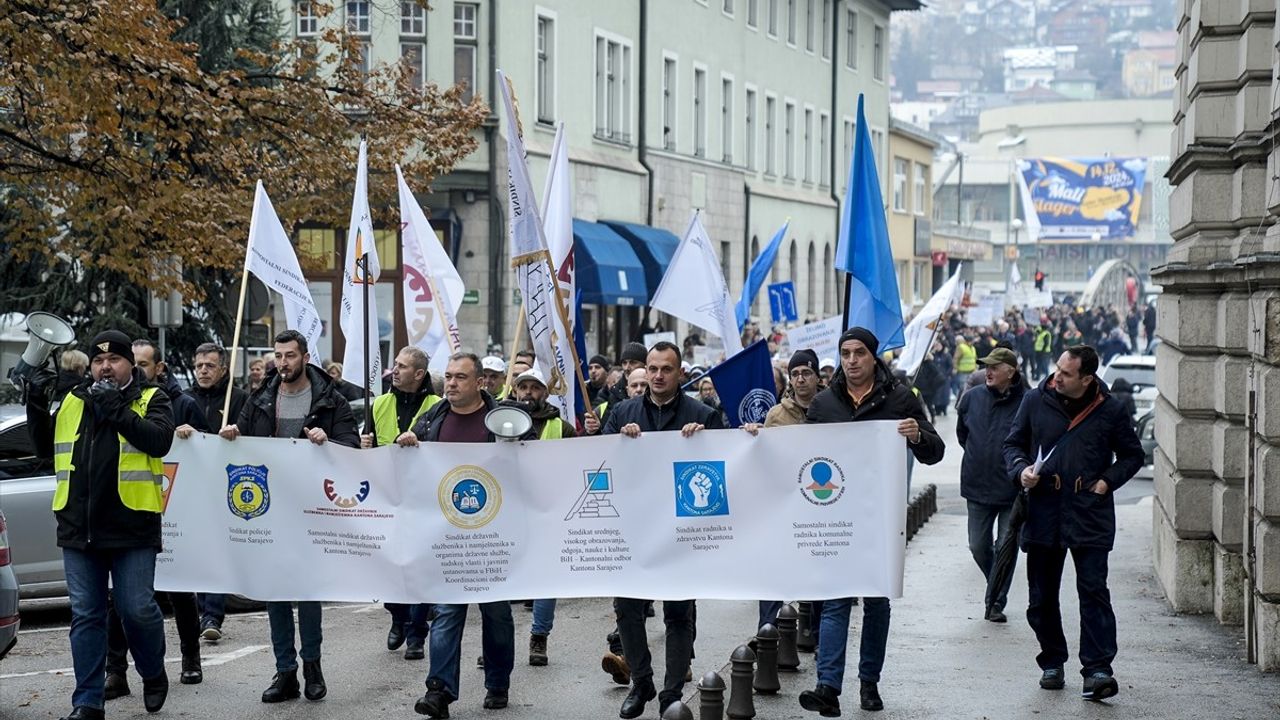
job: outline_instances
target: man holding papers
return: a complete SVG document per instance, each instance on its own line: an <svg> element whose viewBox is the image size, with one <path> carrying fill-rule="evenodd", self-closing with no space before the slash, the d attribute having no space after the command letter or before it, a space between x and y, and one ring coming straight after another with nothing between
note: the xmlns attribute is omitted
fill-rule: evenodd
<svg viewBox="0 0 1280 720"><path fill-rule="evenodd" d="M1082 698L1101 701L1119 692L1111 664L1117 652L1116 623L1107 586L1108 556L1115 540L1114 492L1134 475L1144 462L1144 453L1128 414L1095 374L1100 361L1094 348L1083 345L1067 349L1057 361L1057 371L1025 395L1002 450L1009 479L1028 490L1028 514L1020 540L1026 553L1029 590L1028 620L1042 648L1036 660L1042 671L1041 688L1060 689L1065 685L1064 666L1068 653L1059 604L1060 582L1068 549L1076 568L1081 618L1080 658L1084 680Z"/></svg>

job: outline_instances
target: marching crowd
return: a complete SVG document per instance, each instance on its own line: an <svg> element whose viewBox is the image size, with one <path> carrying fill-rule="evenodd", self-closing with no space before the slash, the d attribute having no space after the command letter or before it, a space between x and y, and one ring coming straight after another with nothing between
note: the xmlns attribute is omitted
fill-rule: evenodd
<svg viewBox="0 0 1280 720"><path fill-rule="evenodd" d="M161 603L172 606L181 646L181 684L201 683L200 643L223 638L226 601L221 595L154 592L155 561L161 544L163 462L175 439L213 431L229 442L241 436L292 438L363 448L392 444L420 448L436 442L494 442L484 416L500 404L518 404L534 421L524 440L548 441L585 435L678 432L686 437L726 425L709 379L684 389L699 373L680 346L627 344L616 364L601 354L588 359L589 411L568 419L547 401L547 383L528 351L510 359L461 353L451 356L442 377L432 378L425 353L411 346L399 351L363 428L350 406L364 392L341 380L341 368L314 366L304 335L288 330L275 337L273 358L252 360L246 388L231 387L229 409L222 415L230 381L227 350L209 342L194 351L194 384L183 392L152 342L105 330L87 348L88 367L33 378L27 395L28 425L40 456L52 458L58 483L53 503L72 607L70 635L76 682L69 720L103 718L105 701L130 693L124 657L132 652L147 711L159 711L169 693ZM1107 555L1115 536L1112 493L1136 472L1142 451L1121 404L1096 375L1101 360L1092 346L1129 327L1118 313L1049 308L1035 326L1013 315L991 330L967 328L958 314L942 325L932 353L913 382L892 371L874 334L856 326L839 336L837 360L798 347L775 373L779 400L761 425L743 426L753 434L783 425L893 420L913 460L934 465L946 450L930 419L951 407L950 395L982 367L980 386L958 398L958 437L964 452L961 489L970 507L970 548L982 571L992 577L994 531L1005 532L1015 500L1025 504L1026 523L1021 534L1031 592L1027 618L1041 643L1041 687L1062 688L1067 651L1057 598L1066 553L1075 563L1081 600L1083 697L1100 700L1118 692L1110 664L1116 653L1115 624L1106 587ZM643 599L615 598L616 627L600 665L617 683L631 686L619 717L638 718L656 697L659 713L681 697L690 676L697 617L695 600L663 602L666 643L664 675L658 686L644 629L654 603ZM385 645L411 661L429 659L425 693L413 706L419 714L445 719L459 694L466 605L386 605L391 621ZM275 674L261 698L264 703L324 698L328 691L321 665L323 613L319 602L268 602ZM839 716L852 597L813 602L818 684L800 695L801 707L825 717ZM510 602L480 603L486 710L507 707L517 646ZM888 642L890 601L864 597L858 670L860 708L882 710L878 687ZM546 665L556 600L533 600L528 663ZM1003 623L1007 579L988 590L986 619ZM760 625L776 621L780 600L761 600Z"/></svg>

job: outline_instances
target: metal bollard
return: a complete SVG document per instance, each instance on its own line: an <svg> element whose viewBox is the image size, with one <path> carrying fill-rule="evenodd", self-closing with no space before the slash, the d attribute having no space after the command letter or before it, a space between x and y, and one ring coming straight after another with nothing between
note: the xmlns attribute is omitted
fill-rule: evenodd
<svg viewBox="0 0 1280 720"><path fill-rule="evenodd" d="M701 679L698 686L700 701L700 709L699 720L724 720L724 695L726 688L724 681L719 674L713 671L709 671Z"/></svg>
<svg viewBox="0 0 1280 720"><path fill-rule="evenodd" d="M727 715L730 720L749 720L756 715L752 690L753 667L756 657L749 647L744 645L738 647L731 656L731 692Z"/></svg>
<svg viewBox="0 0 1280 720"><path fill-rule="evenodd" d="M692 711L681 701L676 700L661 714L661 720L695 720Z"/></svg>
<svg viewBox="0 0 1280 720"><path fill-rule="evenodd" d="M778 629L773 624L766 624L760 628L756 638L757 648L757 659L756 670L753 682L753 687L756 692L762 694L776 694L781 687L777 672L777 655L779 635Z"/></svg>
<svg viewBox="0 0 1280 720"><path fill-rule="evenodd" d="M821 620L812 618L812 603L805 601L799 603L796 647L799 652L811 653L815 651L816 645L813 638L813 628Z"/></svg>
<svg viewBox="0 0 1280 720"><path fill-rule="evenodd" d="M777 657L777 667L780 672L799 672L800 662L797 651L797 626L799 614L790 603L782 605L777 617L779 637Z"/></svg>

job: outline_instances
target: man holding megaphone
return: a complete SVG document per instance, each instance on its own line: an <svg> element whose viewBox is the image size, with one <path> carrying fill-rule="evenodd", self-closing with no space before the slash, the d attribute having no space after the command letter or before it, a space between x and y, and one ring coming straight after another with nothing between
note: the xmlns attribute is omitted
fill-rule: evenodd
<svg viewBox="0 0 1280 720"><path fill-rule="evenodd" d="M163 616L154 596L154 572L161 539L163 458L173 442L174 426L169 398L135 368L132 342L122 331L110 330L99 333L89 347L90 377L64 394L58 410L50 416L48 386L53 373L35 373L28 377L27 422L38 457L52 457L57 480L53 503L72 612L70 635L76 684L72 697L73 710L65 720L92 720L104 717L104 670L107 651L108 577L143 686L144 705L149 713L160 710L167 696L168 682L164 667L165 644Z"/></svg>

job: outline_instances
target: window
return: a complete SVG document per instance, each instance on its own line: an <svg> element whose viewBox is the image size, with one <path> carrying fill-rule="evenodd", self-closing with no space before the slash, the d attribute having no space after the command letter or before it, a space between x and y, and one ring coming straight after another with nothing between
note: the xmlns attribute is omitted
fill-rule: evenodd
<svg viewBox="0 0 1280 720"><path fill-rule="evenodd" d="M883 81L885 77L885 57L884 36L885 30L883 26L875 25L874 29L873 50L873 77L877 80Z"/></svg>
<svg viewBox="0 0 1280 720"><path fill-rule="evenodd" d="M856 128L855 123L851 120L845 117L844 122L844 144L842 170L841 178L846 189L851 166L853 153L856 141Z"/></svg>
<svg viewBox="0 0 1280 720"><path fill-rule="evenodd" d="M814 242L810 240L807 256L807 280L805 313L811 315L816 314L817 310L815 299L817 283L816 278L816 247Z"/></svg>
<svg viewBox="0 0 1280 720"><path fill-rule="evenodd" d="M733 111L733 79L722 76L721 114L722 161L731 165L733 161L733 124L734 120Z"/></svg>
<svg viewBox="0 0 1280 720"><path fill-rule="evenodd" d="M806 46L806 50L811 53L815 51L815 6L816 0L805 0L806 6L805 24Z"/></svg>
<svg viewBox="0 0 1280 720"><path fill-rule="evenodd" d="M553 123L555 118L555 24L553 18L539 15L536 21L535 53L536 51L535 83L537 114L537 121L545 123Z"/></svg>
<svg viewBox="0 0 1280 720"><path fill-rule="evenodd" d="M423 42L401 42L400 47L400 60L409 68L411 85L416 90L422 90L425 77L425 47Z"/></svg>
<svg viewBox="0 0 1280 720"><path fill-rule="evenodd" d="M668 150L675 150L676 144L676 101L675 97L677 78L677 59L670 57L664 57L664 67L662 79L663 107L663 147Z"/></svg>
<svg viewBox="0 0 1280 720"><path fill-rule="evenodd" d="M893 210L900 212L906 212L907 175L909 171L909 164L906 160L895 157L893 167Z"/></svg>
<svg viewBox="0 0 1280 720"><path fill-rule="evenodd" d="M722 11L727 15L732 16L734 13L734 0L723 0Z"/></svg>
<svg viewBox="0 0 1280 720"><path fill-rule="evenodd" d="M767 19L768 25L767 34L771 37L776 38L778 34L778 6L779 0L767 0Z"/></svg>
<svg viewBox="0 0 1280 720"><path fill-rule="evenodd" d="M426 10L420 3L413 0L401 0L401 25L400 32L401 36L410 36L419 37L425 35L426 29Z"/></svg>
<svg viewBox="0 0 1280 720"><path fill-rule="evenodd" d="M833 280L832 249L829 242L824 244L823 257L823 281L824 285L823 300L823 315L829 315L834 312L835 304L835 283Z"/></svg>
<svg viewBox="0 0 1280 720"><path fill-rule="evenodd" d="M355 34L366 35L370 33L370 2L366 1L355 1L353 0L346 3L347 13L347 30L351 33Z"/></svg>
<svg viewBox="0 0 1280 720"><path fill-rule="evenodd" d="M914 184L913 210L916 215L926 215L926 204L929 167L920 163L915 163L913 180Z"/></svg>
<svg viewBox="0 0 1280 720"><path fill-rule="evenodd" d="M795 134L796 108L794 102L787 101L785 105L784 128L784 172L786 178L795 179Z"/></svg>
<svg viewBox="0 0 1280 720"><path fill-rule="evenodd" d="M694 143L694 156L701 157L706 157L707 113L706 101L707 94L706 69L695 67L693 82L693 121Z"/></svg>
<svg viewBox="0 0 1280 720"><path fill-rule="evenodd" d="M812 108L804 108L803 137L803 156L802 161L803 173L802 177L805 182L809 183L813 182L813 129L814 112Z"/></svg>
<svg viewBox="0 0 1280 720"><path fill-rule="evenodd" d="M847 68L856 70L858 57L858 13L852 9L847 9L846 38L846 64Z"/></svg>
<svg viewBox="0 0 1280 720"><path fill-rule="evenodd" d="M776 139L775 135L777 123L776 98L766 96L765 139L765 173L771 175L776 174Z"/></svg>
<svg viewBox="0 0 1280 720"><path fill-rule="evenodd" d="M296 3L297 28L296 32L299 37L312 36L316 35L318 31L319 17L312 2L304 0L304 1Z"/></svg>
<svg viewBox="0 0 1280 720"><path fill-rule="evenodd" d="M478 40L478 5L473 3L455 3L454 10L454 39Z"/></svg>
<svg viewBox="0 0 1280 720"><path fill-rule="evenodd" d="M830 183L829 170L830 166L829 141L830 130L829 125L829 116L825 112L820 114L819 121L819 145L818 154L819 186L829 187Z"/></svg>
<svg viewBox="0 0 1280 720"><path fill-rule="evenodd" d="M631 45L617 37L596 35L595 75L596 137L623 143L630 143L630 71Z"/></svg>
<svg viewBox="0 0 1280 720"><path fill-rule="evenodd" d="M881 161L884 154L884 132L881 130L871 129L870 133L872 141L873 153L876 160L876 164L877 168L883 168Z"/></svg>
<svg viewBox="0 0 1280 720"><path fill-rule="evenodd" d="M368 42L358 42L359 64L359 68L362 75L367 78L371 69L371 44Z"/></svg>
<svg viewBox="0 0 1280 720"><path fill-rule="evenodd" d="M757 109L757 95L756 90L747 87L745 99L745 120L744 124L746 165L748 170L757 170L757 163L756 137L757 131L756 113Z"/></svg>
<svg viewBox="0 0 1280 720"><path fill-rule="evenodd" d="M472 99L477 85L477 22L478 6L471 3L456 3L454 9L454 84L464 84L466 88L462 100L469 103Z"/></svg>
<svg viewBox="0 0 1280 720"><path fill-rule="evenodd" d="M747 0L747 26L752 29L756 29L758 26L758 22L759 0Z"/></svg>
<svg viewBox="0 0 1280 720"><path fill-rule="evenodd" d="M792 46L795 46L797 42L797 8L796 6L797 0L787 0L787 43Z"/></svg>
<svg viewBox="0 0 1280 720"><path fill-rule="evenodd" d="M732 243L728 241L720 241L720 260L722 276L728 286L732 284L732 278L730 264L731 251Z"/></svg>
<svg viewBox="0 0 1280 720"><path fill-rule="evenodd" d="M831 0L823 0L822 12L820 22L822 50L822 58L828 61L831 57L831 42L832 40L830 28L831 16Z"/></svg>

